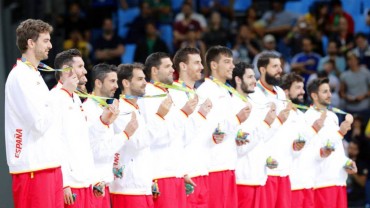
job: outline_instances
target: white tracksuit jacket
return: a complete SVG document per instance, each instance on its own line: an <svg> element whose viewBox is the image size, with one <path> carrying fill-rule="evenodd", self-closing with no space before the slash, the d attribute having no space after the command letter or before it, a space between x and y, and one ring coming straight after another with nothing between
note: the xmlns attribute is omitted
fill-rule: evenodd
<svg viewBox="0 0 370 208"><path fill-rule="evenodd" d="M120 112L130 112L135 113L138 123L138 128L121 149L117 152L116 156L115 167L123 169L123 178L115 178L113 182L110 186L110 191L114 194L137 195L151 195L151 188L153 176L152 171L156 165L153 160L150 148L152 138L149 136L149 132L145 123L141 110L124 99L120 99ZM130 121L132 114L126 114L118 117L114 124L115 129L119 131L123 131L129 121ZM163 126L165 123L158 118L158 123L162 123Z"/></svg>
<svg viewBox="0 0 370 208"><path fill-rule="evenodd" d="M80 188L85 188L98 182L95 170L92 150L90 145L88 123L81 101L77 94L73 93L72 96L65 92L69 96L65 96L62 102L63 107L60 109L63 116L62 119L62 139L63 161L62 165L63 183L63 187ZM52 89L51 93L59 92L62 86L59 82L54 89ZM106 128L101 122L101 128Z"/></svg>
<svg viewBox="0 0 370 208"><path fill-rule="evenodd" d="M315 157L318 162L318 166L316 166L315 184L313 188L319 188L333 186L346 186L347 173L343 167L348 159L345 155L342 140L343 136L338 133L339 128L338 117L332 112L328 110L327 116L324 122L324 125L318 134L320 139L316 144L317 144ZM320 157L319 149L325 145L328 140L334 143L335 149L328 158L324 158ZM315 120L319 118L322 113L311 107L305 114L308 123L312 124Z"/></svg>
<svg viewBox="0 0 370 208"><path fill-rule="evenodd" d="M264 150L265 143L277 129L280 125L277 120L270 126L265 123L264 120L265 116L269 109L269 106L259 106L250 101L249 101L252 105L252 110L248 118L245 122L240 125L240 129L250 135L246 138L250 141L246 145L238 146L237 151L238 155L236 169L236 183L239 185L265 185L267 178L267 174L266 159L268 156L265 149ZM236 96L232 96L232 108L235 110L234 114L238 113L241 109L245 107L246 103Z"/></svg>
<svg viewBox="0 0 370 208"><path fill-rule="evenodd" d="M203 131L207 123L207 119L202 115L198 112L199 108L198 106L191 115L188 115L188 119L186 121L182 138L184 151L183 156L183 162L185 174L187 174L191 177L203 176L208 175L208 160L207 160L209 153L206 147L207 136ZM194 98L195 94L189 93L182 91L170 89L169 91L175 106L182 108L190 98ZM172 83L181 87L182 85L177 82ZM202 103L198 102L199 107ZM188 86L187 89L192 90Z"/></svg>
<svg viewBox="0 0 370 208"><path fill-rule="evenodd" d="M269 156L278 161L278 167L274 169L267 169L268 175L275 176L280 176L282 177L287 176L290 174L293 158L299 155L300 151L293 151L293 141L298 139L300 134L303 134L305 138L310 138L314 133L313 129L306 130L301 126L305 126L304 121L301 120L299 116L299 111L291 110L288 119L278 129L266 143L264 148ZM276 113L279 114L281 110L285 108L287 103L285 94L283 90L279 87L274 86L274 92L272 92L268 89L264 87L260 81L258 81L257 86L254 93L250 96L255 103L256 104L262 106L267 103L271 102L275 103L276 107Z"/></svg>
<svg viewBox="0 0 370 208"><path fill-rule="evenodd" d="M319 151L317 143L320 139L318 133L313 129L312 124L307 122L305 116L301 111L297 110L297 114L298 118L301 123L299 127L301 132L301 136L306 142L304 147L298 156L294 158L290 175L291 187L292 190L310 189L314 187L314 184L316 169L318 165L315 157Z"/></svg>
<svg viewBox="0 0 370 208"><path fill-rule="evenodd" d="M100 116L102 115L103 109L97 102L90 98L88 98L83 102L83 107L86 114L89 127L89 134L91 147L93 152L94 162L98 179L99 181L103 181L109 184L113 181L114 177L112 172L115 153L120 149L121 149L128 139L127 135L122 131L115 133L113 125L105 126L105 128L100 128L101 124ZM99 125L98 127L95 125Z"/></svg>
<svg viewBox="0 0 370 208"><path fill-rule="evenodd" d="M60 90L53 94L51 94L38 70L28 66L19 59L16 64L9 74L5 86L5 136L7 163L11 174L28 172L52 168L61 167L61 152L59 148L61 145L60 135L61 129L61 104L60 99L66 97L66 93Z"/></svg>
<svg viewBox="0 0 370 208"><path fill-rule="evenodd" d="M155 98L146 98L138 100L138 104L142 115L143 115L148 128L151 139L151 146L152 160L154 165L153 170L153 179L156 179L172 177L176 177L180 178L184 176L183 151L183 143L181 138L184 128L184 124L187 117L180 109L173 105L167 115L163 118L163 122L158 122L158 118L161 118L156 114L160 105L165 98L166 97L159 97ZM167 91L152 84L149 81L146 86L146 95L155 95L167 93Z"/></svg>
<svg viewBox="0 0 370 208"><path fill-rule="evenodd" d="M239 120L234 113L231 104L231 96L227 89L221 87L210 79L206 78L204 83L201 84L197 90L197 95L198 93L200 103L203 103L207 98L211 100L212 104L212 108L207 117L207 125L204 131L207 137L206 148L210 151L209 158L209 162L208 166L209 172L213 172L229 170L235 170L237 156L236 149L235 136L237 131L240 124ZM222 143L216 144L213 142L212 135L219 124L222 131L226 133L225 137Z"/></svg>

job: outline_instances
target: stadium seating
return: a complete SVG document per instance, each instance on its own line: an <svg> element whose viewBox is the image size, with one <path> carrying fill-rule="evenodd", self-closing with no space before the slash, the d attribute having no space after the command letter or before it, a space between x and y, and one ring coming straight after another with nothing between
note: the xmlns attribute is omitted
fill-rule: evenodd
<svg viewBox="0 0 370 208"><path fill-rule="evenodd" d="M136 44L127 44L123 47L125 47L125 51L123 55L122 54L121 59L122 63L133 63L134 61L135 52L136 48Z"/></svg>
<svg viewBox="0 0 370 208"><path fill-rule="evenodd" d="M128 24L132 22L140 13L140 9L136 7L134 8L130 8L125 10L121 9L118 10L118 34L121 38L125 38L127 34L129 29Z"/></svg>

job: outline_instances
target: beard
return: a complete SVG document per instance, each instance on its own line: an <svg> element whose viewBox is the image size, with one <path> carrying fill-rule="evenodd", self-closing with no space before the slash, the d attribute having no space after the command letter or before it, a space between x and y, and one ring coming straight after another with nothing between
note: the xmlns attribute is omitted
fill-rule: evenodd
<svg viewBox="0 0 370 208"><path fill-rule="evenodd" d="M320 105L322 105L327 107L332 103L330 101L328 102L323 99L319 99L318 101Z"/></svg>
<svg viewBox="0 0 370 208"><path fill-rule="evenodd" d="M265 76L266 83L270 85L277 86L281 85L281 76L278 78L275 77L271 75L267 72Z"/></svg>
<svg viewBox="0 0 370 208"><path fill-rule="evenodd" d="M300 99L299 97L298 99L298 95L297 97L291 99L291 101L295 104L301 104L301 105L305 104L304 98Z"/></svg>
<svg viewBox="0 0 370 208"><path fill-rule="evenodd" d="M159 79L159 81L165 84L172 85L173 83L173 78L171 77L164 77L161 79Z"/></svg>
<svg viewBox="0 0 370 208"><path fill-rule="evenodd" d="M248 85L246 85L243 81L241 85L241 90L245 93L247 94L252 93L254 93L254 90L250 89L249 89Z"/></svg>

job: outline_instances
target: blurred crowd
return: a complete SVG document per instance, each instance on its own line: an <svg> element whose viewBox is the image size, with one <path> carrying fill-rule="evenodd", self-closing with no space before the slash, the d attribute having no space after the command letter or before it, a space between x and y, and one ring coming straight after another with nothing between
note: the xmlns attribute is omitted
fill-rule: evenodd
<svg viewBox="0 0 370 208"><path fill-rule="evenodd" d="M357 174L349 176L347 187L350 205L363 204L365 197L365 188L370 186L368 175L370 160L370 125L369 120L370 108L370 3L366 0L331 0L270 1L264 0L181 0L95 0L89 2L66 0L66 12L58 16L55 26L63 31L63 49L77 48L81 51L88 68L97 63L104 62L117 65L121 63L144 62L149 54L160 51L172 54L178 49L184 47L197 47L203 57L208 48L215 45L226 46L233 50L234 61L255 64L261 51L269 51L278 54L284 62L284 73L297 72L305 78L305 84L318 77L328 77L330 81L333 106L355 115L352 131L348 134L344 143L349 157L356 161L359 170ZM255 69L256 77L259 78L259 71ZM206 68L203 76L207 76Z"/></svg>

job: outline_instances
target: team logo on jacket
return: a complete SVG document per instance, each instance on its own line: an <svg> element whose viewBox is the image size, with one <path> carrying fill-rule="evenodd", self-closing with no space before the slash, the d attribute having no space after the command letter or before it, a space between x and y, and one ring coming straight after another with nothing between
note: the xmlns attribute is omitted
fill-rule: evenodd
<svg viewBox="0 0 370 208"><path fill-rule="evenodd" d="M115 153L114 161L113 166L113 170L114 178L117 179L115 178L121 179L123 176L124 166L121 166L119 161L120 159L120 155L119 153Z"/></svg>
<svg viewBox="0 0 370 208"><path fill-rule="evenodd" d="M15 147L15 157L18 158L19 158L22 150L23 136L22 129L16 129L16 131L14 135L14 137L16 142Z"/></svg>

